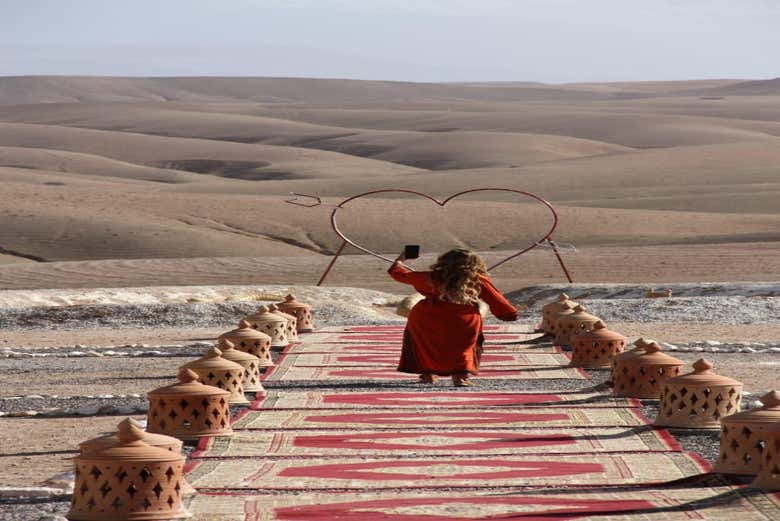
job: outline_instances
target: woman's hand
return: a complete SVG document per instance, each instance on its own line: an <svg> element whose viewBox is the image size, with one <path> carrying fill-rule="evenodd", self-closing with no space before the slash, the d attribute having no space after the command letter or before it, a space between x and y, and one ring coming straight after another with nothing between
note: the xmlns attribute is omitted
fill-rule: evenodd
<svg viewBox="0 0 780 521"><path fill-rule="evenodd" d="M406 259L405 254L406 253L402 250L400 254L398 256L395 261L403 263Z"/></svg>

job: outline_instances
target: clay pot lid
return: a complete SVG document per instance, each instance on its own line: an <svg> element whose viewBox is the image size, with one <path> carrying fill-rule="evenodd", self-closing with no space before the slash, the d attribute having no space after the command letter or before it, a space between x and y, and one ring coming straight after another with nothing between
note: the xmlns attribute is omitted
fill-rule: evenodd
<svg viewBox="0 0 780 521"><path fill-rule="evenodd" d="M702 358L693 363L693 371L688 373L671 378L666 381L670 384L712 386L727 386L742 385L742 383L730 378L714 373L712 370L714 366L709 360Z"/></svg>
<svg viewBox="0 0 780 521"><path fill-rule="evenodd" d="M250 316L246 319L248 320L250 319L265 322L288 322L283 317L277 314L270 311L269 306L260 306L257 310L256 314Z"/></svg>
<svg viewBox="0 0 780 521"><path fill-rule="evenodd" d="M179 382L171 385L159 388L149 392L147 396L151 397L164 396L190 396L195 395L206 396L223 395L228 397L231 393L222 389L204 384L199 381L199 377L197 373L186 366L182 366L179 370L178 376Z"/></svg>
<svg viewBox="0 0 780 521"><path fill-rule="evenodd" d="M662 347L656 342L651 342L644 347L644 353L640 352L636 354L633 358L637 360L637 363L644 365L669 366L679 366L684 365L683 361L668 355L662 352Z"/></svg>
<svg viewBox="0 0 780 521"><path fill-rule="evenodd" d="M553 311L551 315L558 316L566 316L574 312L574 305L570 302L564 302L558 306L557 310Z"/></svg>
<svg viewBox="0 0 780 521"><path fill-rule="evenodd" d="M542 306L542 312L550 311L554 311L561 308L564 303L568 303L573 306L577 304L570 300L568 295L562 292L557 298L557 299Z"/></svg>
<svg viewBox="0 0 780 521"><path fill-rule="evenodd" d="M609 330L602 320L598 320L590 329L581 332L573 336L573 339L584 340L626 340L626 337L616 332Z"/></svg>
<svg viewBox="0 0 780 521"><path fill-rule="evenodd" d="M619 359L624 360L628 358L634 357L646 352L645 348L650 342L641 337L632 344L636 347L628 349L621 353L615 355L614 359Z"/></svg>
<svg viewBox="0 0 780 521"><path fill-rule="evenodd" d="M232 330L222 334L219 338L220 339L227 337L238 339L249 339L254 340L261 339L271 343L272 338L270 336L253 328L248 320L241 320L237 329Z"/></svg>
<svg viewBox="0 0 780 521"><path fill-rule="evenodd" d="M162 446L177 446L180 452L183 442L179 439L161 434L151 433L144 431L140 423L131 418L127 418L120 423L128 422L142 430L144 443L156 447L162 448ZM111 447L117 445L119 441L115 432L85 441L79 444L80 452L86 453Z"/></svg>
<svg viewBox="0 0 780 521"><path fill-rule="evenodd" d="M206 352L204 356L192 362L186 364L182 367L192 368L227 371L243 370L243 367L236 363L222 357L222 351L215 347L212 347Z"/></svg>
<svg viewBox="0 0 780 521"><path fill-rule="evenodd" d="M573 313L567 314L564 318L568 321L569 320L584 321L599 321L600 319L594 315L588 313L585 307L579 304L573 307Z"/></svg>
<svg viewBox="0 0 780 521"><path fill-rule="evenodd" d="M285 296L284 301L277 303L277 306L283 306L289 308L296 308L311 309L311 305L301 302L296 300L295 295L289 294Z"/></svg>
<svg viewBox="0 0 780 521"><path fill-rule="evenodd" d="M763 405L762 407L741 412L721 418L721 422L726 423L745 423L768 424L773 425L773 431L780 431L780 392L775 390L761 396L760 400Z"/></svg>
<svg viewBox="0 0 780 521"><path fill-rule="evenodd" d="M234 362L248 362L252 361L256 362L260 359L253 355L235 349L235 344L227 339L221 339L219 345L222 358Z"/></svg>
<svg viewBox="0 0 780 521"><path fill-rule="evenodd" d="M119 423L117 433L114 435L116 442L107 447L92 451L77 457L82 460L97 461L108 461L112 463L133 461L144 462L175 462L184 461L184 456L170 451L149 445L143 441L145 434L143 430L126 419Z"/></svg>
<svg viewBox="0 0 780 521"><path fill-rule="evenodd" d="M275 304L268 305L268 308L271 313L284 317L286 321L295 320L297 321L297 317L284 312Z"/></svg>

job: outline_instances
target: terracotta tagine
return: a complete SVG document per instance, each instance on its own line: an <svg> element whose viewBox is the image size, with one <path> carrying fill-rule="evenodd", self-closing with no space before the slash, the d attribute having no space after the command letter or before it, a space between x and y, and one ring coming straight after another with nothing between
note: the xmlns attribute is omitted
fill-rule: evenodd
<svg viewBox="0 0 780 521"><path fill-rule="evenodd" d="M290 342L296 342L299 340L297 332L297 319L295 316L282 312L276 304L270 304L268 308L270 312L280 316L286 320L286 329L287 337Z"/></svg>
<svg viewBox="0 0 780 521"><path fill-rule="evenodd" d="M624 351L627 343L626 337L608 329L603 321L599 320L589 329L581 332L572 337L572 357L570 365L574 367L610 367L614 357Z"/></svg>
<svg viewBox="0 0 780 521"><path fill-rule="evenodd" d="M314 327L312 309L311 305L303 303L297 300L294 295L288 294L282 302L277 303L278 309L285 313L295 316L297 320L297 333L308 333L314 331Z"/></svg>
<svg viewBox="0 0 780 521"><path fill-rule="evenodd" d="M565 302L560 305L560 310L551 312L548 319L548 326L551 334L557 338L557 336L559 329L559 321L566 316L574 313L574 307L576 306L569 302Z"/></svg>
<svg viewBox="0 0 780 521"><path fill-rule="evenodd" d="M751 484L752 487L770 491L780 491L780 425L774 424L767 430L766 437L766 442L762 451L761 462L759 471L755 479Z"/></svg>
<svg viewBox="0 0 780 521"><path fill-rule="evenodd" d="M634 348L626 350L619 354L615 355L611 361L611 373L610 382L614 382L615 378L615 369L616 365L629 358L645 352L645 347L651 343L641 336L633 344Z"/></svg>
<svg viewBox="0 0 780 521"><path fill-rule="evenodd" d="M178 375L179 383L156 389L148 393L149 405L147 416L147 432L163 434L185 440L198 440L204 436L228 436L233 434L230 422L230 413L228 400L230 393L222 389L204 384L198 381L198 375L191 369L181 368Z"/></svg>
<svg viewBox="0 0 780 521"><path fill-rule="evenodd" d="M659 413L654 425L685 428L720 429L720 418L739 412L743 383L714 373L712 363L704 359L700 359L694 363L692 372L671 378L665 381L661 389Z"/></svg>
<svg viewBox="0 0 780 521"><path fill-rule="evenodd" d="M234 362L243 367L244 371L242 384L245 392L254 392L260 394L264 393L264 389L260 381L261 376L260 371L259 360L256 356L240 351L236 350L234 344L228 340L222 339L219 344L222 358Z"/></svg>
<svg viewBox="0 0 780 521"><path fill-rule="evenodd" d="M541 329L546 333L553 334L554 332L551 322L551 318L553 314L564 309L564 303L569 303L571 309L578 304L570 300L567 294L561 293L556 300L544 305L542 308L542 316Z"/></svg>
<svg viewBox="0 0 780 521"><path fill-rule="evenodd" d="M243 388L244 368L238 364L222 357L222 353L217 347L211 347L204 356L183 366L196 372L199 380L205 384L223 389L230 393L229 404L246 404L250 401L245 397Z"/></svg>
<svg viewBox="0 0 780 521"><path fill-rule="evenodd" d="M571 345L571 341L572 337L581 331L591 327L601 319L593 315L589 314L584 306L578 304L573 309L573 313L561 315L559 313L556 325L556 332L554 342L557 345Z"/></svg>
<svg viewBox="0 0 780 521"><path fill-rule="evenodd" d="M239 328L226 332L219 336L218 341L228 340L233 343L237 350L256 356L259 360L259 366L262 368L274 366L271 354L271 337L253 328L248 321L242 320L239 324Z"/></svg>
<svg viewBox="0 0 780 521"><path fill-rule="evenodd" d="M713 470L718 473L733 474L756 475L761 469L762 454L768 442L768 432L775 427L780 427L780 392L773 391L761 397L762 407L726 416L721 419L720 453Z"/></svg>
<svg viewBox="0 0 780 521"><path fill-rule="evenodd" d="M267 306L260 306L255 314L250 316L245 319L253 328L267 335L271 338L271 347L285 347L290 344L287 334L287 320L280 316L271 312Z"/></svg>
<svg viewBox="0 0 780 521"><path fill-rule="evenodd" d="M68 519L72 521L101 521L170 520L187 518L188 514L182 503L182 480L185 458L181 454L148 445L143 441L145 434L140 428L128 422L121 422L113 443L74 457L76 479Z"/></svg>
<svg viewBox="0 0 780 521"><path fill-rule="evenodd" d="M120 429L126 422L140 429L143 433L143 442L151 446L170 451L175 454L181 454L182 450L183 442L175 437L159 434L150 433L145 431L139 422L131 418L127 418L119 424ZM116 445L118 441L116 433L112 433L83 442L79 446L79 450L82 455L86 453L111 447ZM195 494L196 490L187 482L185 478L182 478L182 495L187 496Z"/></svg>
<svg viewBox="0 0 780 521"><path fill-rule="evenodd" d="M613 391L616 396L645 399L656 399L660 397L662 385L665 381L678 375L685 362L661 352L662 348L658 343L652 342L644 347L644 353L640 352L634 355L616 360L613 381Z"/></svg>

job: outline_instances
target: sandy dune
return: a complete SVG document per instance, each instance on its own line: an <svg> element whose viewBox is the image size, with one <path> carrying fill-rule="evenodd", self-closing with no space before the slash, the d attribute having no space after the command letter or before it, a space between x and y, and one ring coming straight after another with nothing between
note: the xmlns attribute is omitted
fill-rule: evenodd
<svg viewBox="0 0 780 521"><path fill-rule="evenodd" d="M333 205L350 194L391 187L422 191L440 197L468 188L498 186L537 192L558 206L561 219L555 237L582 249L570 258L578 280L770 280L778 274L780 231L780 84L776 81L723 80L552 85L524 83L420 84L415 83L270 78L156 78L0 77L0 180L3 184L0 238L0 287L142 285L153 282L221 283L313 281L339 243L328 222ZM353 203L338 213L340 226L363 245L390 253L405 243L420 242L427 253L458 245L489 252L511 251L539 238L550 223L543 208L487 192L469 196L443 209L422 201L385 195ZM560 276L548 250L525 258L495 274L512 285ZM334 273L334 283L383 286L381 263L352 255ZM283 203L291 191L324 195L326 206L305 209Z"/></svg>

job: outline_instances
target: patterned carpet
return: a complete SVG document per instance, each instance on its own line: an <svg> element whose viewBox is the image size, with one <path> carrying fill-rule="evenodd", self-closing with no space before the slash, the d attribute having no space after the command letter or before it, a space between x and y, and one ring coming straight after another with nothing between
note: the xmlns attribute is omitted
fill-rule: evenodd
<svg viewBox="0 0 780 521"><path fill-rule="evenodd" d="M780 496L731 485L708 472L709 466L695 454L683 452L668 431L650 426L636 400L616 398L589 383L585 372L566 367L569 360L557 347L539 341L526 328L512 325L489 327L482 370L477 378L494 380L501 390L455 389L444 378L435 389L421 386L418 393L407 389L414 376L395 372L402 326L333 327L303 337L301 342L286 348L276 367L264 376L270 387L265 396L233 416L234 436L203 439L188 465L188 481L200 491L187 503L195 521L433 521L486 519L648 521L766 521L780 518ZM517 392L514 382L563 378L571 382L566 391ZM355 388L335 390L334 382ZM374 390L381 381L385 391ZM391 385L408 386L394 391Z"/></svg>

